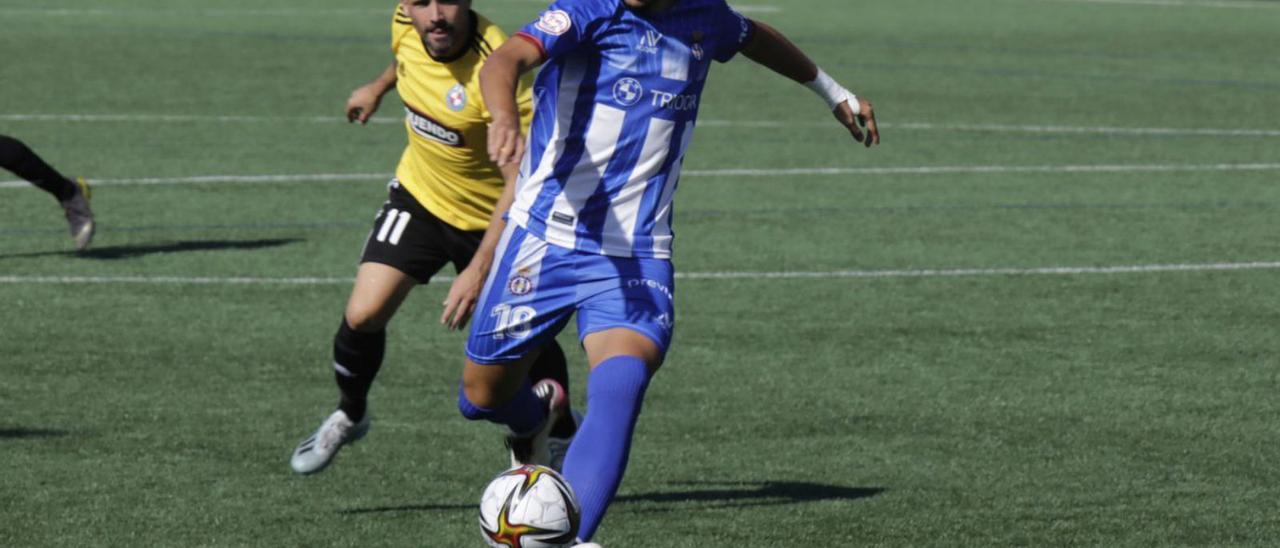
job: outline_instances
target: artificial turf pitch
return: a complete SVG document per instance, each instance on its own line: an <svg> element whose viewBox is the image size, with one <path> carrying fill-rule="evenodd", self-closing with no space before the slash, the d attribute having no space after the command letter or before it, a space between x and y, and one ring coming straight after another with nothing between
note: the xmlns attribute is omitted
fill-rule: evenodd
<svg viewBox="0 0 1280 548"><path fill-rule="evenodd" d="M673 350L648 394L626 481L597 538L604 546L1268 546L1280 543L1279 251L1276 228L1280 191L1280 4L1272 2L861 1L809 0L743 6L790 35L832 74L875 102L884 126L882 148L858 149L808 92L742 60L714 68L677 201L678 328ZM463 337L436 324L446 282L417 290L391 327L386 365L372 395L373 431L320 476L302 478L287 470L288 453L335 404L328 353L362 243L405 139L394 94L367 128L340 122L347 94L386 66L390 2L168 1L43 2L0 0L0 132L21 138L61 170L100 181L94 202L101 229L91 252L74 256L55 202L29 186L0 185L0 546L480 546L475 510L483 485L506 463L497 428L463 421L454 406ZM509 29L536 16L538 2L476 0L475 8ZM586 369L580 352L570 352L575 401L581 403Z"/></svg>

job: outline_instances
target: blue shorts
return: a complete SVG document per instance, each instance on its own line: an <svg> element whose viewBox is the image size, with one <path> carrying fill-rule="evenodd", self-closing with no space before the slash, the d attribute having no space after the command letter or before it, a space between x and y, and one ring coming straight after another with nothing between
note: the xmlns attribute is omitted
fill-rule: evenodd
<svg viewBox="0 0 1280 548"><path fill-rule="evenodd" d="M674 275L672 263L665 259L614 257L583 252L549 244L513 223L509 223L496 250L496 260L476 308L466 350L467 356L476 364L495 365L517 361L555 338L576 311L580 341L592 333L615 328L626 328L648 336L665 355L672 339L674 324Z"/></svg>

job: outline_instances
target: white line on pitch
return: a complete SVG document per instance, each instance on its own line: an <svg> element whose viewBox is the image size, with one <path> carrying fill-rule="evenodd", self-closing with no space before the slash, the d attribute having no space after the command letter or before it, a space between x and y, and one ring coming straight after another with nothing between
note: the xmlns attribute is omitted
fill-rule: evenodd
<svg viewBox="0 0 1280 548"><path fill-rule="evenodd" d="M0 121L25 122L67 122L90 123L253 123L290 122L323 123L347 123L346 119L340 115L328 116L266 116L244 115L180 115L158 114L0 114ZM369 120L373 123L404 123L402 118L376 118Z"/></svg>
<svg viewBox="0 0 1280 548"><path fill-rule="evenodd" d="M689 272L676 274L677 279L692 280L724 280L729 279L752 280L860 279L924 278L957 277L1105 275L1186 272L1207 272L1280 269L1280 262L1246 262L1240 263L1165 264L1077 267L954 269L855 270L792 272ZM347 285L353 282L353 278L319 277L276 278L254 277L116 276L0 276L0 284L147 284L170 285ZM435 278L439 282L451 282L454 277L443 276Z"/></svg>
<svg viewBox="0 0 1280 548"><path fill-rule="evenodd" d="M395 174L389 172L385 173L314 174L274 175L213 175L186 177L152 178L94 179L89 180L94 186L137 186L193 184L259 184L313 182L353 182L375 180L389 181ZM1 181L0 188L24 188L32 185L24 181Z"/></svg>
<svg viewBox="0 0 1280 548"><path fill-rule="evenodd" d="M1047 0L1052 2L1071 3L1107 4L1171 7L1225 8L1247 9L1268 8L1280 8L1280 3L1263 1L1233 0L1215 0L1211 1L1195 0Z"/></svg>
<svg viewBox="0 0 1280 548"><path fill-rule="evenodd" d="M1058 165L1025 166L1007 165L969 166L908 166L859 168L847 167L816 168L685 170L681 176L693 178L717 177L818 176L851 175L934 175L957 174L1042 173L1130 173L1153 172L1257 172L1280 171L1280 163L1253 163L1249 164L1168 164ZM319 182L351 182L377 180L388 180L395 174L381 173L254 175L211 175L187 177L92 179L94 186L132 186L198 184L257 184ZM24 181L0 181L0 189L30 188L31 184Z"/></svg>
<svg viewBox="0 0 1280 548"><path fill-rule="evenodd" d="M1117 173L1140 172L1219 172L1242 171L1280 171L1280 164L1270 163L1252 164L1205 164L1199 165L1157 164L1077 165L1016 166L1004 165L982 166L911 166L864 168L803 168L781 169L746 169L694 170L683 171L683 176L694 177L741 177L831 175L928 175L951 174L1016 173Z"/></svg>
<svg viewBox="0 0 1280 548"><path fill-rule="evenodd" d="M1085 126L1029 125L972 124L892 123L880 125L889 129L991 132L1091 134L1134 135L1199 136L1243 136L1280 137L1280 129L1178 128L1142 127Z"/></svg>
<svg viewBox="0 0 1280 548"><path fill-rule="evenodd" d="M1073 134L1190 136L1280 137L1280 129L1139 127L989 124L949 124L914 122L880 123L881 128L901 130ZM153 114L32 114L12 113L0 115L0 121L23 122L129 123L296 123L341 124L348 122L341 116L264 116L242 115L175 115ZM720 120L710 119L697 122L700 128L773 128L796 127L834 127L834 122L820 121L789 122L762 120ZM403 118L375 117L368 121L374 124L403 124Z"/></svg>
<svg viewBox="0 0 1280 548"><path fill-rule="evenodd" d="M241 16L286 16L290 17L344 15L386 15L390 13L389 8L315 8L302 10L286 8L196 8L192 9L168 8L161 10L151 10L143 8L79 8L24 6L0 6L0 13L22 13L52 16L121 15L163 14L170 15ZM741 13L778 13L782 11L781 6L769 5L741 5L734 8ZM545 6L550 4L550 0L520 0L519 3L539 3Z"/></svg>
<svg viewBox="0 0 1280 548"><path fill-rule="evenodd" d="M1280 262L1249 262L1243 263L1172 264L1089 267L998 268L980 269L921 269L899 270L851 270L820 272L700 272L677 274L677 278L699 280L716 279L827 279L868 278L912 278L1057 275L1080 275L1225 271L1248 270L1269 270L1280 269Z"/></svg>

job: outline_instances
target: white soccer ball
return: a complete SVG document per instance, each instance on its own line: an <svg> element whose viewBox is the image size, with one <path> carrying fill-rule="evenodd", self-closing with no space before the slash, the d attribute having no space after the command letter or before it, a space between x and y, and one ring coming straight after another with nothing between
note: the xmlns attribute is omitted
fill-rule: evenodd
<svg viewBox="0 0 1280 548"><path fill-rule="evenodd" d="M552 469L536 465L525 465L504 472L491 481L481 498L479 521L483 537L489 546L496 548L544 548L573 546L578 531L580 520L580 507L568 483Z"/></svg>

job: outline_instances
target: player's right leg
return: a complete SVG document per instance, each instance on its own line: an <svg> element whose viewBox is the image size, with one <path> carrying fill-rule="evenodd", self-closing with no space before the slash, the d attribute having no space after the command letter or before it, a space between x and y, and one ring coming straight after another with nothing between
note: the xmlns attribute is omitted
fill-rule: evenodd
<svg viewBox="0 0 1280 548"><path fill-rule="evenodd" d="M340 394L339 406L311 436L303 440L294 451L290 466L298 473L309 474L321 471L331 462L341 447L362 438L369 430L368 393L382 365L385 352L386 327L414 287L426 283L447 261L447 253L442 244L441 223L398 186L393 184L389 199L380 212L365 246L360 267L341 323L333 341L333 371Z"/></svg>
<svg viewBox="0 0 1280 548"><path fill-rule="evenodd" d="M95 223L89 203L91 193L87 180L80 178L74 181L64 176L45 162L20 140L0 134L0 166L53 195L58 200L64 211L77 250L85 250L89 245L95 232Z"/></svg>
<svg viewBox="0 0 1280 548"><path fill-rule="evenodd" d="M551 464L547 441L552 427L567 406L567 394L559 383L549 378L534 384L527 379L530 368L573 313L575 273L571 263L563 260L564 250L547 244L512 223L504 233L496 252L497 259L479 299L467 344L467 360L459 393L459 410L468 420L486 420L508 426L512 463Z"/></svg>

